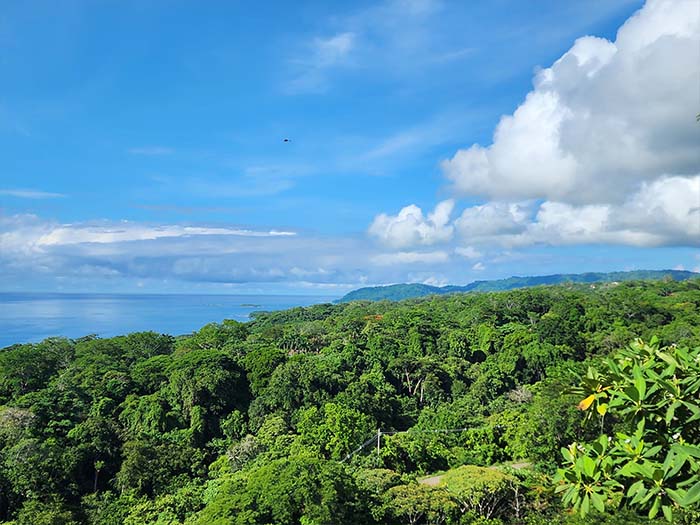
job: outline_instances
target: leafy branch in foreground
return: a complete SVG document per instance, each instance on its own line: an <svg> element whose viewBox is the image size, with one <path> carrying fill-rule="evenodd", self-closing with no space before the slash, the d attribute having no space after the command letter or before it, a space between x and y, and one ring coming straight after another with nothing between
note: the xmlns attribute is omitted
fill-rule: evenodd
<svg viewBox="0 0 700 525"><path fill-rule="evenodd" d="M606 507L626 507L654 518L661 511L668 521L672 521L675 509L697 508L700 497L700 348L688 350L674 346L660 348L655 337L647 344L639 339L604 362L605 370L600 372L590 367L576 392L586 396L578 406L591 419L596 412L601 419L601 430L606 417L612 418L614 432L604 433L593 443L574 443L563 449L564 467L559 470L555 479L560 483L556 490L563 493L563 502L586 516L593 507L603 513Z"/></svg>

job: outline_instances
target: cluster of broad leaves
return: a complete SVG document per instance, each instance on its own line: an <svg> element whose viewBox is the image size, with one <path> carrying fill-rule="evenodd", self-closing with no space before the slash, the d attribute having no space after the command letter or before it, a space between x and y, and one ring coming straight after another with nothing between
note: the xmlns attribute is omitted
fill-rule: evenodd
<svg viewBox="0 0 700 525"><path fill-rule="evenodd" d="M602 373L590 367L577 392L588 394L579 407L599 416L602 426L611 429L589 444L574 443L561 450L566 463L557 475L564 483L557 489L564 493L564 501L585 515L593 507L603 512L606 506L625 506L645 512L653 519L661 511L668 521L673 521L673 509L690 507L700 501L700 348L689 350L675 345L661 348L656 337L647 344L638 340L605 361ZM613 420L606 426L605 418Z"/></svg>
<svg viewBox="0 0 700 525"><path fill-rule="evenodd" d="M231 321L207 325L194 334L176 337L148 332L105 339L92 336L74 340L54 338L35 344L14 345L0 350L0 523L19 525L279 525L516 524L632 524L657 513L685 524L697 522L697 351L687 350L700 346L700 284L699 280L546 287L493 293L440 296L400 302L331 304L256 314L248 324ZM652 342L620 351L637 338ZM570 392L585 375L585 388ZM563 486L566 503L554 491ZM551 477L561 467L561 483Z"/></svg>

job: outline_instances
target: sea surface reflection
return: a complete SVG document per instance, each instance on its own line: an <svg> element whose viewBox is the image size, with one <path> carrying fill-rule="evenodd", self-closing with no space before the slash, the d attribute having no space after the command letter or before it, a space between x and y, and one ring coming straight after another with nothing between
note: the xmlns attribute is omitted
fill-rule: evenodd
<svg viewBox="0 0 700 525"><path fill-rule="evenodd" d="M176 335L189 333L210 322L220 322L224 319L248 320L251 312L265 310L269 311L329 302L336 298L327 296L250 295L144 295L100 294L70 294L0 293L0 348L14 343L35 342L51 336L62 336L73 338L94 334L104 337L149 330Z"/></svg>

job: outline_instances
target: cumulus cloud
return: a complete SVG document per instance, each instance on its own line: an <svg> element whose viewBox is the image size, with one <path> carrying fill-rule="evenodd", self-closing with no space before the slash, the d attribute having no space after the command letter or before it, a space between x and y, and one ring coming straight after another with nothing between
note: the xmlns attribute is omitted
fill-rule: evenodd
<svg viewBox="0 0 700 525"><path fill-rule="evenodd" d="M544 201L537 207L533 218L518 205L513 204L491 203L466 209L455 223L459 235L465 240L472 243L493 243L511 246L523 246L533 244L565 245L574 244L620 244L636 246L656 246L667 245L700 246L700 175L689 177L662 177L650 183L644 183L640 189L619 205L601 204L576 205L562 202Z"/></svg>
<svg viewBox="0 0 700 525"><path fill-rule="evenodd" d="M592 205L574 206L565 203L551 202L545 202L539 209L533 223L529 224L526 232L520 235L518 241L524 244L540 241L544 241L554 244L559 244L600 242L605 240L605 235L609 236L608 227L610 211L609 206L599 205Z"/></svg>
<svg viewBox="0 0 700 525"><path fill-rule="evenodd" d="M445 174L457 193L501 200L540 199L581 204L622 201L644 181L652 181L663 174L690 175L700 172L700 128L695 121L698 98L698 64L700 60L700 19L696 0L651 0L621 27L614 42L588 36L578 39L569 51L551 66L537 73L534 89L512 115L503 117L495 130L493 143L487 147L476 144L457 153L442 164Z"/></svg>
<svg viewBox="0 0 700 525"><path fill-rule="evenodd" d="M650 183L644 183L640 191L635 194L618 210L614 210L613 226L639 230L655 236L660 244L698 245L700 241L700 174L690 177L662 177Z"/></svg>
<svg viewBox="0 0 700 525"><path fill-rule="evenodd" d="M526 203L506 203L494 202L466 208L455 222L457 230L463 238L476 242L490 239L493 235L516 234L524 231L532 213L531 207Z"/></svg>
<svg viewBox="0 0 700 525"><path fill-rule="evenodd" d="M441 222L438 228L424 220L419 208L409 205L396 216L379 215L370 228L370 234L401 248L450 241L453 226L461 241L475 246L495 244L506 246L592 244L616 244L636 246L697 246L700 241L700 128L697 122L700 51L700 14L696 0L651 0L621 26L614 42L591 36L580 37L552 66L537 72L532 90L512 115L502 117L495 130L492 145L475 145L458 151L441 165L455 195L483 198L486 202L465 208L454 222ZM436 229L445 235L430 235Z"/></svg>
<svg viewBox="0 0 700 525"><path fill-rule="evenodd" d="M556 244L595 243L624 244L639 246L679 245L690 246L700 246L700 174L692 177L663 177L644 185L621 205L595 205L573 206L567 204L547 202L543 204L523 240L527 243L547 240Z"/></svg>
<svg viewBox="0 0 700 525"><path fill-rule="evenodd" d="M398 214L394 216L383 214L378 215L368 229L370 235L378 239L385 245L396 248L400 248L418 245L430 245L441 242L449 241L453 237L454 228L450 223L450 218L455 204L454 200L447 200L439 203L433 212L424 217L422 210L418 206L410 205L402 208Z"/></svg>

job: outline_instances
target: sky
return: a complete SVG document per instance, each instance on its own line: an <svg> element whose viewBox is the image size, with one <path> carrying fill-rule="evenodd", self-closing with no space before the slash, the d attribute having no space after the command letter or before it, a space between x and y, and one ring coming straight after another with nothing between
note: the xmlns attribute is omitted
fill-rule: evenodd
<svg viewBox="0 0 700 525"><path fill-rule="evenodd" d="M0 4L0 291L72 292L341 294L361 286L407 282L445 285L520 275L673 268L700 271L700 55L700 3L696 0L598 0L454 2L435 0L390 0L371 2L31 1Z"/></svg>

